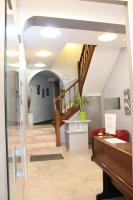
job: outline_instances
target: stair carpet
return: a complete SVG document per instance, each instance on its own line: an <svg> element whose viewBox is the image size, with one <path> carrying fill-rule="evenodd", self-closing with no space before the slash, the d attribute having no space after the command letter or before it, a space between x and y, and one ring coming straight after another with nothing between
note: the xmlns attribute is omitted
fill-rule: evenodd
<svg viewBox="0 0 133 200"><path fill-rule="evenodd" d="M52 154L56 154L63 153L65 151L65 147L56 147L56 140L55 129L52 125L48 127L44 125L35 125L35 126L28 128L27 133L27 148L28 156L33 155L39 155Z"/></svg>

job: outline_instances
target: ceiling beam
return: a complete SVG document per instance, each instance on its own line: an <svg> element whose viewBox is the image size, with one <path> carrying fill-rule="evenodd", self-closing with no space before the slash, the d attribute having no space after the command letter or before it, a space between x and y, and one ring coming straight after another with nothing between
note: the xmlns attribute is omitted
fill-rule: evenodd
<svg viewBox="0 0 133 200"><path fill-rule="evenodd" d="M115 0L79 0L82 1L94 2L103 3L113 4L120 5L127 5L127 1Z"/></svg>
<svg viewBox="0 0 133 200"><path fill-rule="evenodd" d="M80 20L67 19L59 18L46 17L40 16L36 16L29 18L26 23L24 29L25 30L33 26L48 26L48 25L60 28L73 29L84 30L95 31L104 32L108 32L119 33L124 34L126 30L125 25L115 24L99 22L86 21Z"/></svg>

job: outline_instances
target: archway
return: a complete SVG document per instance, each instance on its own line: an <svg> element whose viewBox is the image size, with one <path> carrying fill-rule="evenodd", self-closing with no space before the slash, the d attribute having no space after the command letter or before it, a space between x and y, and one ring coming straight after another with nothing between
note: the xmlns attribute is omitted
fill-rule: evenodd
<svg viewBox="0 0 133 200"><path fill-rule="evenodd" d="M30 97L30 99L29 112L33 114L33 124L42 124L53 121L53 97L58 95L60 90L63 86L63 83L59 76L53 72L48 70L43 70L45 71L42 71L33 76L29 83L28 88L28 97Z"/></svg>

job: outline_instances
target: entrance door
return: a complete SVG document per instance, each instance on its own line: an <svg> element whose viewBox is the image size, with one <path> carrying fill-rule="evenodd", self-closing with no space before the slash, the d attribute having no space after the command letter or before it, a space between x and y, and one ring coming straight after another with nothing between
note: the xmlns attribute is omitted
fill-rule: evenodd
<svg viewBox="0 0 133 200"><path fill-rule="evenodd" d="M22 90L22 84L20 80L20 70L19 65L20 67L19 56L19 45L16 25L15 24L15 17L12 11L13 10L10 10L8 5L7 4L6 22L7 26L6 27L6 49L5 70L6 74L5 78L6 102L6 135L7 139L8 169L8 177L9 195L9 199L12 200L23 200L24 198L24 187L25 165L25 144L23 130L23 119L21 119L21 114L23 105L21 93L22 94L23 93L19 90Z"/></svg>

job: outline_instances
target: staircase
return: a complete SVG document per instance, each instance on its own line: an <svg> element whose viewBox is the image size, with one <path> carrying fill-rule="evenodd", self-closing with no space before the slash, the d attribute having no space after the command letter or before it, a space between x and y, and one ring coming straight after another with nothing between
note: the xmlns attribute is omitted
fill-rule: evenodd
<svg viewBox="0 0 133 200"><path fill-rule="evenodd" d="M88 45L84 44L82 50L80 59L78 63L78 80L73 83L68 89L61 91L59 95L53 99L54 109L54 119L56 138L56 144L57 146L61 146L60 135L60 128L63 123L63 120L66 120L73 116L79 109L80 108L73 108L71 103L74 98L78 93L82 94L82 91L87 74L90 64L93 54L95 47L95 45Z"/></svg>

